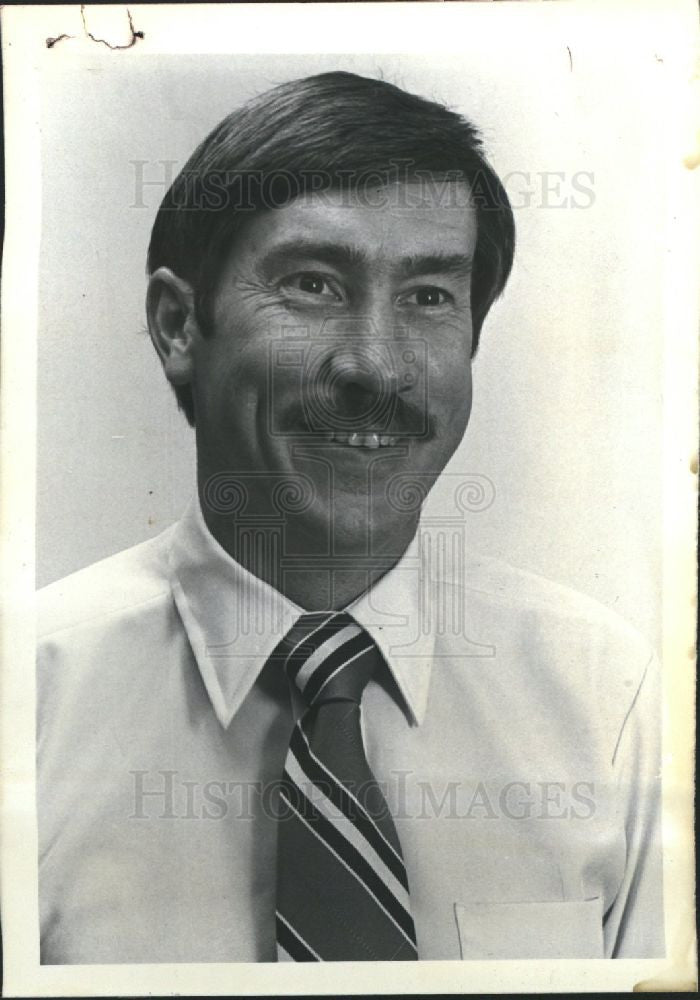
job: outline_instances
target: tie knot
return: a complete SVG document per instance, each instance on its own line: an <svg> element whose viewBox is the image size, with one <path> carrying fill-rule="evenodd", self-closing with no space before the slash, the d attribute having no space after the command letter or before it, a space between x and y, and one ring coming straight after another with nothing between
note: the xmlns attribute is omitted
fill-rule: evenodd
<svg viewBox="0 0 700 1000"><path fill-rule="evenodd" d="M364 688L381 659L381 655L370 635L346 612L315 612L302 615L282 641L279 652L284 658L284 665L287 675L295 683L308 705L319 704L330 700L347 699L360 703Z"/></svg>

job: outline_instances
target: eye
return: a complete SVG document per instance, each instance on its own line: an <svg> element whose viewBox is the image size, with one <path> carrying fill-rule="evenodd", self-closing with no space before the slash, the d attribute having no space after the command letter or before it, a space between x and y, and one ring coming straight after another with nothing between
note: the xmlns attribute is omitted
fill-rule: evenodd
<svg viewBox="0 0 700 1000"><path fill-rule="evenodd" d="M312 294L317 295L323 294L326 287L326 282L318 276L313 274L305 274L298 277L298 286L301 291Z"/></svg>
<svg viewBox="0 0 700 1000"><path fill-rule="evenodd" d="M302 293L306 296L312 296L320 299L337 301L341 297L325 277L315 272L300 272L284 279L282 286L293 293Z"/></svg>
<svg viewBox="0 0 700 1000"><path fill-rule="evenodd" d="M432 308L440 306L452 301L452 296L443 289L436 286L423 286L402 297L401 301L406 304L418 306L424 308Z"/></svg>

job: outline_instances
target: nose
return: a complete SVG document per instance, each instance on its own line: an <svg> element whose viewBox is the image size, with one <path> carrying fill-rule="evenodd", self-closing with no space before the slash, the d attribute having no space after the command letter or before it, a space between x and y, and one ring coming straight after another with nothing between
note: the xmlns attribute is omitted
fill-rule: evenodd
<svg viewBox="0 0 700 1000"><path fill-rule="evenodd" d="M376 430L388 426L394 412L399 379L395 367L394 352L387 338L382 338L375 323L364 319L337 323L324 329L316 348L316 362L314 375L307 383L315 399L317 409L323 410L322 423L327 429L342 430Z"/></svg>

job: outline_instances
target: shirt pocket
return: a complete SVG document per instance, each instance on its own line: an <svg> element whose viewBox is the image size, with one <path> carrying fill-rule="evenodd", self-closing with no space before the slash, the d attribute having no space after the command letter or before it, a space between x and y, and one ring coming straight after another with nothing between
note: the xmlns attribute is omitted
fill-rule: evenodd
<svg viewBox="0 0 700 1000"><path fill-rule="evenodd" d="M579 901L473 903L466 904L454 903L462 960L507 959L591 959L604 957L602 918L602 898L597 897Z"/></svg>

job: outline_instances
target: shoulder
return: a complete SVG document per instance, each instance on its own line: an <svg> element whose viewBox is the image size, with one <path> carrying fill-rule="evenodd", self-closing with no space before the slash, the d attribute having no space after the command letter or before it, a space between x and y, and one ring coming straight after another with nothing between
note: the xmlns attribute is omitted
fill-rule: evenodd
<svg viewBox="0 0 700 1000"><path fill-rule="evenodd" d="M515 691L523 678L527 689L560 720L566 720L565 731L576 734L593 733L607 760L614 760L616 746L636 704L647 705L655 726L659 708L660 665L651 645L627 620L595 599L567 586L493 558L475 557L465 566L463 598L469 638L492 648L492 656Z"/></svg>
<svg viewBox="0 0 700 1000"><path fill-rule="evenodd" d="M464 595L467 606L490 620L499 619L511 623L512 629L527 637L527 644L545 648L553 646L560 650L575 649L586 655L581 658L590 664L594 658L600 663L619 664L628 677L635 673L640 679L646 668L655 658L652 647L636 628L607 606L576 589L497 559L477 555L468 562L464 576Z"/></svg>
<svg viewBox="0 0 700 1000"><path fill-rule="evenodd" d="M168 556L170 540L174 528L170 527L156 537L88 566L39 590L37 594L37 633L39 642L77 628L94 626L170 595Z"/></svg>
<svg viewBox="0 0 700 1000"><path fill-rule="evenodd" d="M510 607L516 607L524 613L529 611L536 614L596 625L601 627L634 631L621 616L599 601L568 585L492 557L477 555L468 562L465 577L465 589L472 594L482 594L494 602Z"/></svg>

